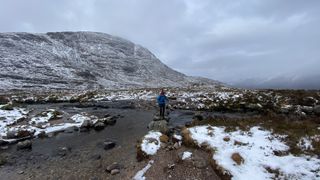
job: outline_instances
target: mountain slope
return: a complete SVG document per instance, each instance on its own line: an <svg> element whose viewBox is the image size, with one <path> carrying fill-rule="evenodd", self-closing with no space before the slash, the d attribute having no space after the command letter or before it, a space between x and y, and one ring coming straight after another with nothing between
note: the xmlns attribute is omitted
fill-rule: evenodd
<svg viewBox="0 0 320 180"><path fill-rule="evenodd" d="M194 83L215 84L217 85L221 83L212 80L190 77L173 70L165 65L148 50L127 40L117 37L102 33L88 32L54 32L43 34L19 33L0 33L0 89L10 90L11 89L42 89L46 90L55 89L74 89L113 88L146 87L179 86L185 86Z"/></svg>

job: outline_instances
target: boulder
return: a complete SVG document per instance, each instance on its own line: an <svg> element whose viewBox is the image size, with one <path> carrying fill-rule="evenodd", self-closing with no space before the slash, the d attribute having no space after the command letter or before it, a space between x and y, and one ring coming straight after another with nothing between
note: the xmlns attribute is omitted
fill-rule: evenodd
<svg viewBox="0 0 320 180"><path fill-rule="evenodd" d="M8 131L6 135L6 139L15 139L17 134L17 131L13 130L9 131Z"/></svg>
<svg viewBox="0 0 320 180"><path fill-rule="evenodd" d="M159 116L161 115L156 114L155 116L154 114L153 121L157 121L166 120L167 122L171 119L167 116L169 115L167 115L163 117Z"/></svg>
<svg viewBox="0 0 320 180"><path fill-rule="evenodd" d="M108 140L104 142L103 145L104 149L107 150L114 148L116 144L114 141Z"/></svg>
<svg viewBox="0 0 320 180"><path fill-rule="evenodd" d="M103 122L99 122L99 121L94 125L94 129L98 131L103 130L105 128L105 124Z"/></svg>
<svg viewBox="0 0 320 180"><path fill-rule="evenodd" d="M107 166L106 171L107 172L111 173L112 171L113 170L118 169L119 170L120 169L120 165L116 162L113 162L111 165Z"/></svg>
<svg viewBox="0 0 320 180"><path fill-rule="evenodd" d="M71 153L71 148L67 147L60 147L59 149L58 147L57 154L60 156L66 156L70 151Z"/></svg>
<svg viewBox="0 0 320 180"><path fill-rule="evenodd" d="M7 146L5 145L9 144L9 142L4 140L0 140L0 146Z"/></svg>
<svg viewBox="0 0 320 180"><path fill-rule="evenodd" d="M32 149L32 142L29 140L24 140L26 141L19 142L17 145L17 150L26 149Z"/></svg>
<svg viewBox="0 0 320 180"><path fill-rule="evenodd" d="M169 130L167 123L167 121L163 120L159 120L161 121L151 121L148 126L148 127L150 130L159 131L164 134L167 134Z"/></svg>
<svg viewBox="0 0 320 180"><path fill-rule="evenodd" d="M81 123L81 128L88 128L92 126L92 122L89 120L84 120L82 124Z"/></svg>
<svg viewBox="0 0 320 180"><path fill-rule="evenodd" d="M193 116L193 120L203 121L202 120L204 119L202 115L201 114L197 114Z"/></svg>
<svg viewBox="0 0 320 180"><path fill-rule="evenodd" d="M116 124L116 121L117 117L116 116L112 116L107 118L106 119L106 124L108 125L112 125Z"/></svg>
<svg viewBox="0 0 320 180"><path fill-rule="evenodd" d="M315 114L320 115L320 105L315 105L317 106L314 106L313 110Z"/></svg>
<svg viewBox="0 0 320 180"><path fill-rule="evenodd" d="M60 157L65 156L71 151L71 148L65 147L59 147L57 151L57 155L62 156Z"/></svg>

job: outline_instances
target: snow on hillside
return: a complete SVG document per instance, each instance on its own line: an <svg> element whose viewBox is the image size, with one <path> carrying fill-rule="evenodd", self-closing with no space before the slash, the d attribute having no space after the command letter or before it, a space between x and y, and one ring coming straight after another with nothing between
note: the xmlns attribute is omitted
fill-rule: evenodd
<svg viewBox="0 0 320 180"><path fill-rule="evenodd" d="M147 49L121 38L102 33L88 32L53 32L44 34L20 33L0 33L0 88L5 90L14 89L26 90L31 89L49 90L58 89L68 90L101 89L105 88L110 89L136 87L150 87L185 86L189 84L199 83L208 84L221 84L215 81L203 78L189 77L170 68L164 64L158 59Z"/></svg>

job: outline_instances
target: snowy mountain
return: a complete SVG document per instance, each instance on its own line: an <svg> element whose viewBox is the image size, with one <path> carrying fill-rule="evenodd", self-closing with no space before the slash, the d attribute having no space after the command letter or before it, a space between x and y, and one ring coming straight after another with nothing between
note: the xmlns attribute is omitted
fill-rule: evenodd
<svg viewBox="0 0 320 180"><path fill-rule="evenodd" d="M208 79L196 77L189 77L170 68L164 64L149 51L141 46L121 38L102 33L88 32L52 32L44 34L18 33L0 33L0 89L7 90L17 89L22 90L32 89L47 90L55 89L74 90L105 88L109 89L118 88L144 87L185 86L197 83L217 85L222 85L219 82Z"/></svg>

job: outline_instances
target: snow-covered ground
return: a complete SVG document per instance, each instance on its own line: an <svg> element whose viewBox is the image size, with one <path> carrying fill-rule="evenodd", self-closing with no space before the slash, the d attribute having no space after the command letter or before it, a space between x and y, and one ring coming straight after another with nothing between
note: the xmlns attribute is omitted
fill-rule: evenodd
<svg viewBox="0 0 320 180"><path fill-rule="evenodd" d="M8 126L13 124L18 123L16 122L22 119L27 117L26 116L28 113L28 111L22 108L15 108L12 110L4 110L0 109L0 136L2 136ZM5 105L0 105L0 108L4 106Z"/></svg>
<svg viewBox="0 0 320 180"><path fill-rule="evenodd" d="M147 135L145 135L142 141L141 146L141 150L147 154L148 155L155 155L158 150L159 150L161 145L160 141L160 137L162 134L162 133L155 131L149 131Z"/></svg>
<svg viewBox="0 0 320 180"><path fill-rule="evenodd" d="M69 118L68 122L51 123L52 118L60 118L60 115L55 115L56 110L52 109L49 109L28 119L27 116L29 112L25 109L21 108L13 108L13 110L0 110L0 139L4 139L10 141L20 138L19 136L19 132L28 132L32 135L36 137L41 134L47 134L55 132L59 132L71 127L81 127L86 120L90 124L95 124L99 119L95 116L90 116L87 114L76 114ZM21 121L26 121L20 124L17 123ZM3 105L0 106L1 108Z"/></svg>
<svg viewBox="0 0 320 180"><path fill-rule="evenodd" d="M275 135L270 132L259 127L253 127L247 132L238 130L233 132L226 132L224 127L198 126L189 128L191 138L200 146L204 144L208 145L215 150L212 158L217 162L218 166L222 167L226 172L231 174L233 179L245 180L248 179L272 179L276 178L283 179L319 179L320 175L320 158L305 155L295 156L289 153L290 154L279 156L275 155L275 151L282 152L288 151L289 147L283 142L284 136ZM231 157L235 154L239 154L243 160L239 165ZM278 172L276 174L271 172Z"/></svg>

